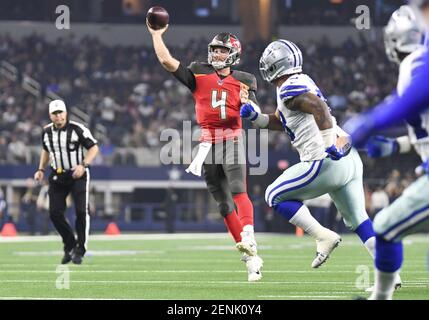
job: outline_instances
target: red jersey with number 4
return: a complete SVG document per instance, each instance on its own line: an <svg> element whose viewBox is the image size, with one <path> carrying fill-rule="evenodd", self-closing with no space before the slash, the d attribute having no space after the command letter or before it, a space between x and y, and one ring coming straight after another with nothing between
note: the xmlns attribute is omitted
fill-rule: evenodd
<svg viewBox="0 0 429 320"><path fill-rule="evenodd" d="M201 128L201 134L200 141L209 142L213 143L231 139L241 135L242 121L240 115L240 109L241 105L240 96L240 90L242 85L246 85L251 91L256 91L256 78L251 74L235 70L227 77L222 78L217 74L212 66L208 64L198 63L193 63L189 68L195 76L196 85L193 94L195 101L195 108L197 121Z"/></svg>

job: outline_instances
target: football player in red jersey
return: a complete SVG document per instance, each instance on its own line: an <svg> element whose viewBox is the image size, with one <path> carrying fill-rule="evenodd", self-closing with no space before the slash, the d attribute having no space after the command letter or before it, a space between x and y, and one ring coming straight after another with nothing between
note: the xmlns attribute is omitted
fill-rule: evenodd
<svg viewBox="0 0 429 320"><path fill-rule="evenodd" d="M201 176L201 167L204 167L204 176L209 191L217 202L220 213L224 218L225 224L236 242L236 246L243 254L242 260L246 263L249 281L259 281L262 276L261 271L263 260L257 255L256 242L254 236L253 206L247 194L246 187L246 158L241 134L242 122L240 115L241 104L250 100L256 107L257 103L255 95L257 83L254 75L230 68L239 63L241 51L241 45L237 37L229 33L221 33L215 36L208 46L208 63L194 62L187 68L171 55L162 38L163 33L167 30L168 26L159 30L154 30L147 24L148 29L152 36L155 52L162 66L192 91L195 102L195 108L197 121L201 128L200 144L198 153L187 170Z"/></svg>

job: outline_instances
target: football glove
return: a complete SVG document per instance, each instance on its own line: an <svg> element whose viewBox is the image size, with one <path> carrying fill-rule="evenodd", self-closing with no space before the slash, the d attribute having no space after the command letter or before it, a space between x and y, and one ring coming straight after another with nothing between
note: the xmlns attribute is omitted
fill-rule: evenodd
<svg viewBox="0 0 429 320"><path fill-rule="evenodd" d="M338 150L336 146L334 145L331 146L324 151L328 154L328 157L335 161L340 160L340 159L348 154L348 152L344 152L343 150ZM348 151L351 149L347 150Z"/></svg>
<svg viewBox="0 0 429 320"><path fill-rule="evenodd" d="M259 114L250 103L246 103L241 106L240 113L240 117L251 121L255 121L258 118Z"/></svg>
<svg viewBox="0 0 429 320"><path fill-rule="evenodd" d="M372 136L368 141L366 145L367 153L371 158L376 158L390 156L396 153L398 153L399 149L399 145L396 139L384 137L385 136Z"/></svg>

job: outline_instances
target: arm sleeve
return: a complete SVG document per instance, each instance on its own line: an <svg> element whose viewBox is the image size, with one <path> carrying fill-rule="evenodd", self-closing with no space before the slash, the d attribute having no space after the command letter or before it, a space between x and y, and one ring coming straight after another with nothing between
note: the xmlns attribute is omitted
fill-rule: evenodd
<svg viewBox="0 0 429 320"><path fill-rule="evenodd" d="M374 110L370 111L366 118L368 119L372 119L374 128L379 129L385 128L410 116L421 112L429 107L429 91L427 88L427 82L429 79L429 53L427 53L425 57L425 63L419 68L418 72L410 84L401 96L398 96L386 102L386 101L377 106Z"/></svg>
<svg viewBox="0 0 429 320"><path fill-rule="evenodd" d="M282 87L280 91L280 98L283 102L287 104L290 100L294 98L310 91L310 90L307 86L303 85L289 85Z"/></svg>
<svg viewBox="0 0 429 320"><path fill-rule="evenodd" d="M256 104L257 105L259 105L256 97L255 91L251 90L249 92L249 100L250 100Z"/></svg>
<svg viewBox="0 0 429 320"><path fill-rule="evenodd" d="M176 71L172 73L176 78L193 92L195 90L196 86L196 82L195 77L191 70L190 69L185 67L181 63Z"/></svg>

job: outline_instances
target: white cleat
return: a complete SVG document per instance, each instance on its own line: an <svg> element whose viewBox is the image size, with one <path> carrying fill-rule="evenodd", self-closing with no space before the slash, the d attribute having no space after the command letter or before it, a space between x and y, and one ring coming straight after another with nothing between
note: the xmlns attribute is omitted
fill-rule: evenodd
<svg viewBox="0 0 429 320"><path fill-rule="evenodd" d="M329 229L325 236L322 238L316 240L317 248L316 257L313 261L311 266L313 267L311 268L316 268L320 267L323 263L325 263L331 253L339 244L342 240L340 236L336 233L330 230Z"/></svg>
<svg viewBox="0 0 429 320"><path fill-rule="evenodd" d="M261 269L263 265L263 259L258 256L250 256L246 254L244 254L241 260L246 263L247 271L248 269L248 281L251 282L255 282L261 280L262 276Z"/></svg>
<svg viewBox="0 0 429 320"><path fill-rule="evenodd" d="M236 248L241 252L250 256L256 256L257 254L257 245L254 237L254 233L249 231L243 231L242 233L241 231L241 236L242 240L236 244Z"/></svg>
<svg viewBox="0 0 429 320"><path fill-rule="evenodd" d="M402 281L400 275L398 274L395 280L395 285L394 287L395 291L401 288L402 286ZM373 293L375 288L374 284L373 286L369 287L365 289L365 292L369 293Z"/></svg>

